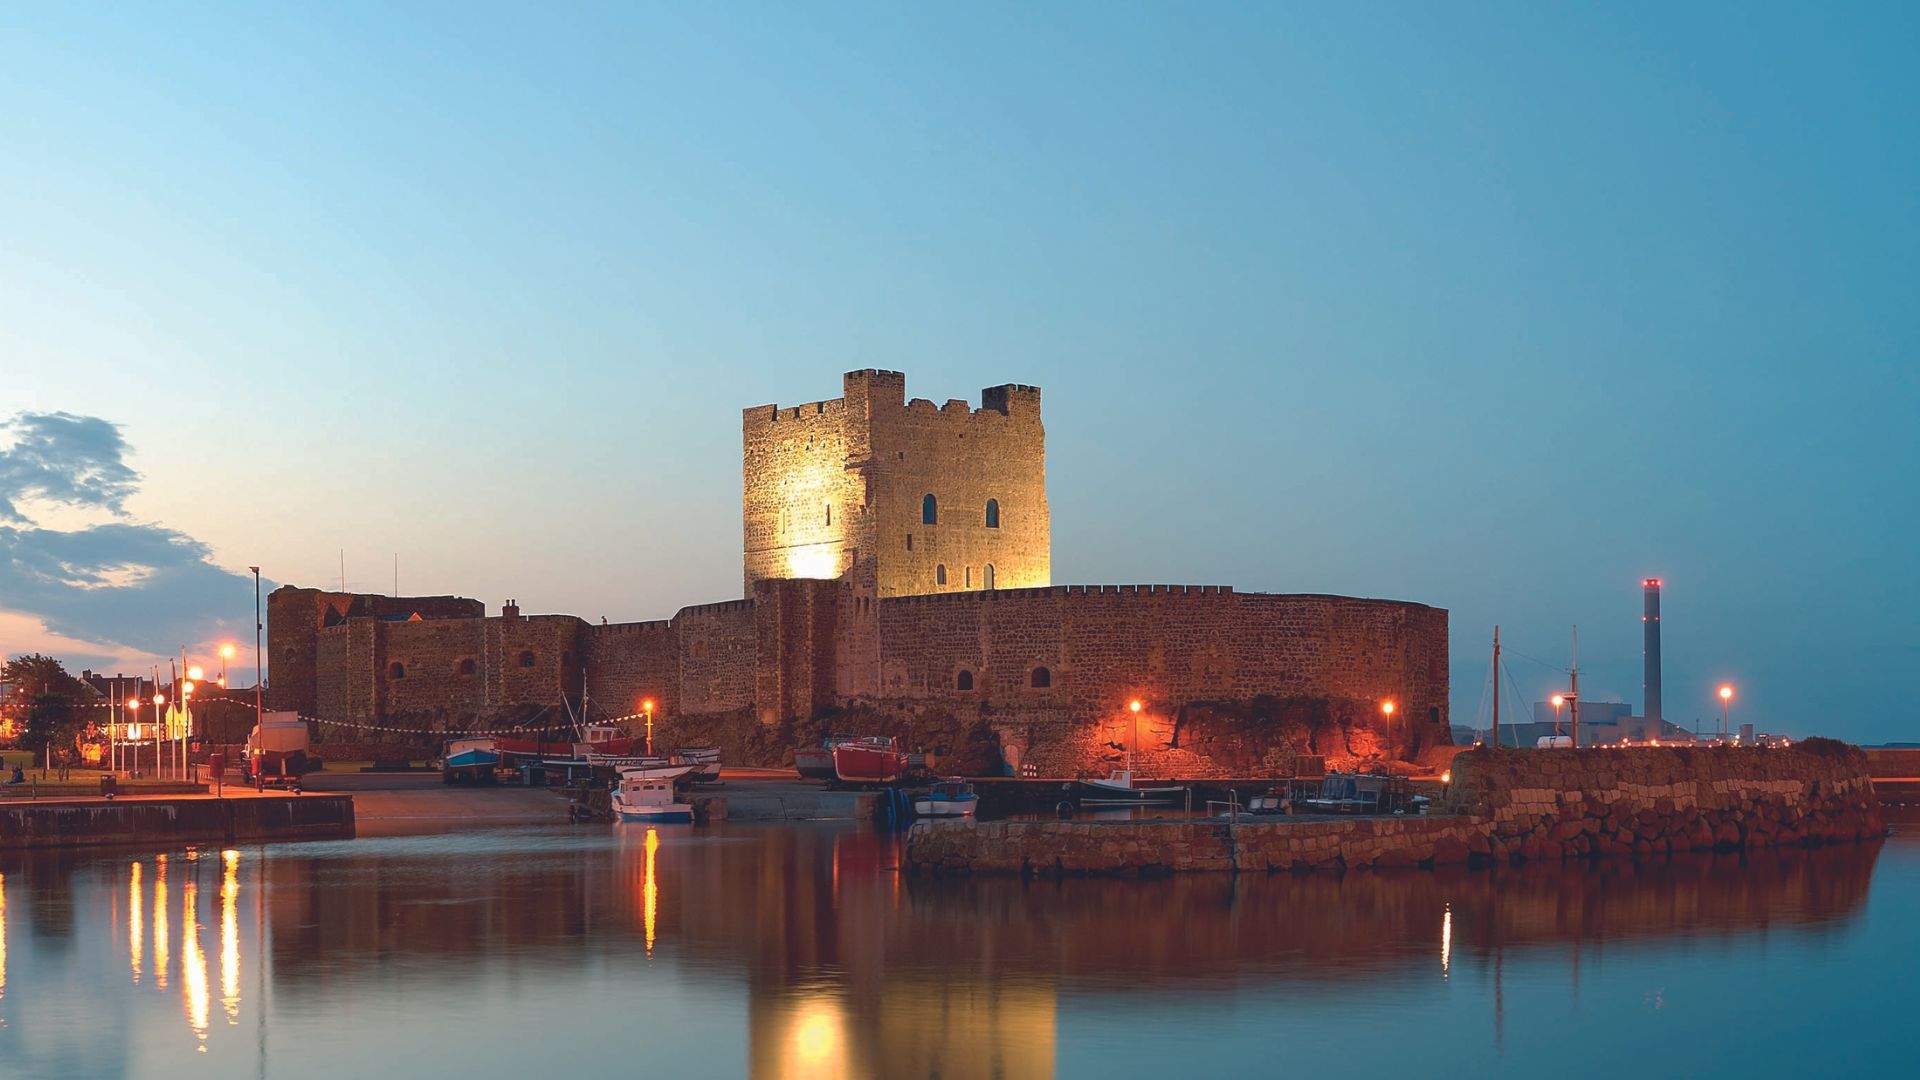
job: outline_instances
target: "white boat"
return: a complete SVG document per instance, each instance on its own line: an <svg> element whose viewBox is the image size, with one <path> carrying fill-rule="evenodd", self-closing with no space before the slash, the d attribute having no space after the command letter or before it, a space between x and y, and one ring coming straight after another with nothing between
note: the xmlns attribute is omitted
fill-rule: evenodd
<svg viewBox="0 0 1920 1080"><path fill-rule="evenodd" d="M673 764L662 758L628 758L625 763L612 766L623 784L629 780L654 779L672 782L694 771L696 766Z"/></svg>
<svg viewBox="0 0 1920 1080"><path fill-rule="evenodd" d="M970 818L975 816L978 804L978 796L971 784L959 778L947 778L935 784L932 788L915 796L914 807L915 815L922 818Z"/></svg>
<svg viewBox="0 0 1920 1080"><path fill-rule="evenodd" d="M669 755L669 760L674 763L693 766L692 780L699 782L712 782L720 779L720 748L713 746L699 746L697 747L682 747Z"/></svg>
<svg viewBox="0 0 1920 1080"><path fill-rule="evenodd" d="M643 776L623 777L622 782L611 795L612 809L620 820L656 823L692 822L693 817L692 805L676 801L672 780Z"/></svg>
<svg viewBox="0 0 1920 1080"><path fill-rule="evenodd" d="M1080 803L1088 805L1116 805L1172 802L1186 790L1179 786L1137 787L1130 769L1115 769L1105 778L1079 780Z"/></svg>

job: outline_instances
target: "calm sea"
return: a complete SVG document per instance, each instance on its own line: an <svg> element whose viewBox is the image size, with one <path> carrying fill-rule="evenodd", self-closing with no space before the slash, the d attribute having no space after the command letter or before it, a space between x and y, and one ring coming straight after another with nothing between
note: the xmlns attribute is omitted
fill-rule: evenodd
<svg viewBox="0 0 1920 1080"><path fill-rule="evenodd" d="M1150 882L909 881L897 874L897 839L849 827L616 827L520 829L157 853L0 855L0 1074L12 1077L765 1077L1744 1076L1912 1075L1920 1040L1910 1023L1920 959L1920 827L1902 825L1885 845L1571 872L1385 873L1327 877L1196 877Z"/></svg>

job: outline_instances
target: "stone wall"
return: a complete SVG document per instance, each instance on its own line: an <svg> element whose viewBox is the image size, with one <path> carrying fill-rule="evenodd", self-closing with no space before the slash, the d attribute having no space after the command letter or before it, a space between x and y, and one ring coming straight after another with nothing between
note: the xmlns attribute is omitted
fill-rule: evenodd
<svg viewBox="0 0 1920 1080"><path fill-rule="evenodd" d="M271 677L269 708L314 713L320 681L328 672L318 661L320 631L354 617L443 619L483 617L484 608L479 601L455 596L399 597L346 593L284 586L271 592L267 601L267 648ZM334 687L335 694L343 693L343 688Z"/></svg>
<svg viewBox="0 0 1920 1080"><path fill-rule="evenodd" d="M1385 758L1414 760L1449 746L1447 612L1424 605L1336 596L1240 594L1224 586L1069 586L930 597L885 598L877 603L881 690L866 703L938 701L957 711L990 718L1001 734L1011 766L1031 765L1042 776L1068 776L1113 765L1133 746L1137 773L1159 776L1257 776L1284 773L1297 753L1319 753L1339 762ZM1136 697L1146 706L1137 718L1126 707ZM1380 710L1387 700L1396 706L1390 718Z"/></svg>
<svg viewBox="0 0 1920 1080"><path fill-rule="evenodd" d="M1657 859L1678 853L1819 845L1877 838L1886 830L1859 749L1825 740L1811 740L1792 748L1652 748L1529 751L1482 748L1457 755L1444 813L1421 817L1244 819L1236 825L1221 821L925 823L914 827L906 854L910 872L939 874L981 873L1143 875L1195 871L1301 871L1567 861L1600 858Z"/></svg>

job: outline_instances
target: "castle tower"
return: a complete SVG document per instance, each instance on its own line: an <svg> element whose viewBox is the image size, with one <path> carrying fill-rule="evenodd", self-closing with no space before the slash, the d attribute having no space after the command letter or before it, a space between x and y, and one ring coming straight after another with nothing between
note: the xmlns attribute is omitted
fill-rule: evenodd
<svg viewBox="0 0 1920 1080"><path fill-rule="evenodd" d="M743 519L745 587L750 596L756 582L768 579L845 577L856 593L867 598L1050 585L1050 516L1045 491L1045 455L1039 388L1014 384L986 388L979 409L958 398L941 405L905 396L905 375L895 371L863 370L845 374L842 398L793 406L760 406L743 410Z"/></svg>

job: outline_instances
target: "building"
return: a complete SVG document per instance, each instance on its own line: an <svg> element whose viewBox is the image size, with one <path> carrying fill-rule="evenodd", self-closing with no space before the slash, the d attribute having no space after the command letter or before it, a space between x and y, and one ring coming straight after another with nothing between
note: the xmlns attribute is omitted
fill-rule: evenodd
<svg viewBox="0 0 1920 1080"><path fill-rule="evenodd" d="M683 608L667 620L597 626L570 615L523 615L511 600L489 618L478 601L456 597L388 597L282 586L267 602L272 707L365 726L398 719L448 731L549 708L615 717L652 698L660 717L702 723L709 738L838 716L881 728L895 721L991 731L1008 768L1028 764L1050 776L1096 768L1132 744L1148 769L1171 775L1267 772L1306 750L1342 758L1417 757L1449 742L1447 612L1416 603L1319 595L1248 594L1217 585L1053 585L1040 390L1017 384L986 388L979 406L908 399L900 372L850 371L839 399L743 410L743 598ZM1146 704L1138 738L1125 704L1136 697Z"/></svg>

